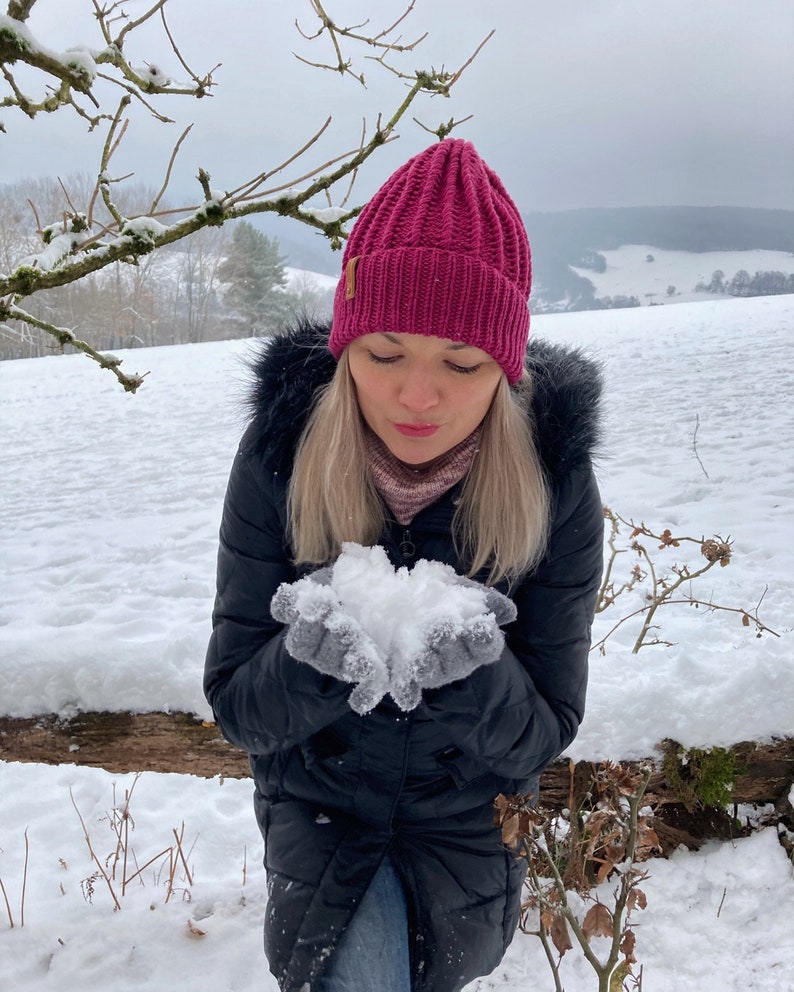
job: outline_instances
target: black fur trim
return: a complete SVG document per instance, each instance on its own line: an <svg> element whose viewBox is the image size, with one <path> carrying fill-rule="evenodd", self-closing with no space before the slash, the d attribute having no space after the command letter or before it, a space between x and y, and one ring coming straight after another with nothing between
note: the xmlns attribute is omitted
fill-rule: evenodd
<svg viewBox="0 0 794 992"><path fill-rule="evenodd" d="M251 363L252 385L247 401L252 420L243 442L246 447L260 455L278 471L290 471L294 453L318 388L331 380L337 363L327 347L330 325L313 323L306 318L302 318L279 335L264 340L261 350Z"/></svg>
<svg viewBox="0 0 794 992"><path fill-rule="evenodd" d="M532 377L531 407L535 423L536 441L542 462L553 479L559 478L592 457L600 439L600 419L599 414L603 383L600 364L584 355L581 349L573 349L541 339L531 339L527 350L526 365Z"/></svg>

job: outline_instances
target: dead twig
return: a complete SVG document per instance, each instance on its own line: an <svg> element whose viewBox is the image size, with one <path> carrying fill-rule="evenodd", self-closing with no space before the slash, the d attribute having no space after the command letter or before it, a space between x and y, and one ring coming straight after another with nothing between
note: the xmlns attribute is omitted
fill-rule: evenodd
<svg viewBox="0 0 794 992"><path fill-rule="evenodd" d="M697 447L697 436L700 424L699 419L699 414L696 414L695 428L694 429L692 439L692 450L701 468L705 477L709 480L709 476L701 459Z"/></svg>
<svg viewBox="0 0 794 992"><path fill-rule="evenodd" d="M712 611L738 614L744 627L754 626L758 638L764 633L781 636L761 620L758 613L767 590L761 595L755 610L727 605L693 593L681 597L678 591L688 584L691 589L696 581L717 565L725 568L732 560L732 540L718 536L709 538L673 535L669 528L658 534L643 523L638 525L605 507L604 514L611 524L607 544L609 549L596 605L596 613L602 613L631 591L643 592L643 584L647 582L643 605L621 616L603 636L592 645L591 650L599 650L603 655L608 639L629 620L642 617L642 625L632 647L632 653L636 655L643 646L671 643L656 636L650 636L657 613L665 606L687 605ZM639 537L647 537L658 543L658 551L690 545L697 547L704 562L698 566L674 563L665 571L660 571L654 556L646 544L639 542ZM614 577L614 570L618 557L631 552L638 557L627 578L619 584ZM617 547L621 524L632 528L625 547Z"/></svg>

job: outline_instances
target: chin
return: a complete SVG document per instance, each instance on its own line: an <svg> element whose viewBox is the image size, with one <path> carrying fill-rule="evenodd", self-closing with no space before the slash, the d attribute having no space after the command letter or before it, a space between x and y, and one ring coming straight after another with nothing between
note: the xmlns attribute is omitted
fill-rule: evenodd
<svg viewBox="0 0 794 992"><path fill-rule="evenodd" d="M432 445L415 443L405 443L405 439L401 438L399 443L388 446L392 454L403 463L413 467L421 467L438 458L450 449L446 446L436 443Z"/></svg>

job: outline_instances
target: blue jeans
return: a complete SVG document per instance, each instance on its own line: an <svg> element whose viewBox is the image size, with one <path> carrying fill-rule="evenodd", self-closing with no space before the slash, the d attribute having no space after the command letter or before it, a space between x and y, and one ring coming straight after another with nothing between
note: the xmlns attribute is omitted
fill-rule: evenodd
<svg viewBox="0 0 794 992"><path fill-rule="evenodd" d="M380 866L345 932L341 937L327 974L312 983L311 992L410 992L411 986L408 934L407 905L402 885L388 857Z"/></svg>

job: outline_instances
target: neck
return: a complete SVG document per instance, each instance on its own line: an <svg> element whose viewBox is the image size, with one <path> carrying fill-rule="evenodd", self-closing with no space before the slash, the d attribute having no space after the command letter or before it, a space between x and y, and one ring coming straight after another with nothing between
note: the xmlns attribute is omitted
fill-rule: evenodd
<svg viewBox="0 0 794 992"><path fill-rule="evenodd" d="M480 427L452 449L431 461L417 465L407 464L396 458L381 440L367 429L367 443L370 467L375 487L400 524L407 525L419 511L435 502L466 475L470 468L477 450L480 433Z"/></svg>

